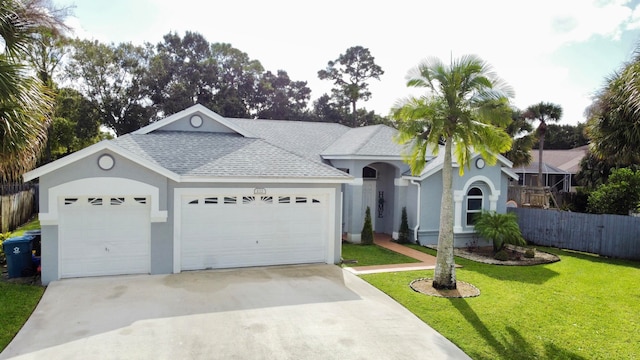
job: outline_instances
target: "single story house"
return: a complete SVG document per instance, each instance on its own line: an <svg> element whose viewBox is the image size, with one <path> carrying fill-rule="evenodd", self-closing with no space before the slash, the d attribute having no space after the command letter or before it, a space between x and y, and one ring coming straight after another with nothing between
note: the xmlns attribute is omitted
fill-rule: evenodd
<svg viewBox="0 0 640 360"><path fill-rule="evenodd" d="M543 165L542 169L543 181L543 186L547 186L558 192L570 192L575 191L576 183L575 179L577 174L580 170L580 162L587 155L589 145L585 145L576 148L561 150L552 149L543 151ZM538 170L538 163L539 151L536 149L529 151L532 159L530 165L514 168L514 170L519 176L518 185L531 186L537 186Z"/></svg>
<svg viewBox="0 0 640 360"><path fill-rule="evenodd" d="M413 177L402 159L402 148L394 142L395 129L382 125L351 128L336 123L225 118L201 105L196 105L124 136L98 143L24 174L24 181L40 179L40 220L42 227L42 280L44 284L60 278L124 274L165 274L191 270L306 263L340 263L342 238L359 243L366 207L371 209L374 231L398 236L402 208L406 207L413 238L423 244L437 244L441 190L442 157L429 156L424 171ZM484 160L476 155L463 176L454 175L455 228L457 245L462 246L473 237L472 215L484 209L505 212L508 181L517 177L507 159L500 157L497 166L485 166Z"/></svg>

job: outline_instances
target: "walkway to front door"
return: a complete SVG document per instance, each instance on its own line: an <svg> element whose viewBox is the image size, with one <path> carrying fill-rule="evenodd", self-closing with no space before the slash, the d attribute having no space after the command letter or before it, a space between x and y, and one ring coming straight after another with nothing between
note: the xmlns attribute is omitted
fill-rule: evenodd
<svg viewBox="0 0 640 360"><path fill-rule="evenodd" d="M357 275L366 274L385 272L408 271L413 270L426 270L435 269L436 257L393 242L391 236L387 234L375 233L374 238L374 243L379 246L383 247L398 253L420 260L418 263L398 264L380 265L365 266L344 268L349 271Z"/></svg>

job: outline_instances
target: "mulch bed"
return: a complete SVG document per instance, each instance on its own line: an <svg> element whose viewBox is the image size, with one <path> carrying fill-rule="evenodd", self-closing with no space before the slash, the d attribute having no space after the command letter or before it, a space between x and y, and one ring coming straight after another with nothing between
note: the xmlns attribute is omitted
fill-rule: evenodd
<svg viewBox="0 0 640 360"><path fill-rule="evenodd" d="M450 290L438 290L433 287L433 279L425 278L415 280L410 283L410 287L415 291L426 295L447 298L461 298L476 297L480 295L480 290L471 284L461 281L456 281L456 289Z"/></svg>
<svg viewBox="0 0 640 360"><path fill-rule="evenodd" d="M492 246L480 247L454 248L454 255L474 261L479 262L496 265L517 266L526 266L543 264L556 262L561 260L558 256L542 251L536 250L534 258L527 258L523 255L528 248L522 247L507 245L506 250L509 255L509 260L503 261L495 259ZM452 290L439 290L432 287L433 279L424 278L415 280L410 283L410 287L415 291L430 296L449 298L462 298L475 297L480 295L480 290L471 284L461 281L456 281L456 289ZM437 250L437 246L427 246L433 249Z"/></svg>

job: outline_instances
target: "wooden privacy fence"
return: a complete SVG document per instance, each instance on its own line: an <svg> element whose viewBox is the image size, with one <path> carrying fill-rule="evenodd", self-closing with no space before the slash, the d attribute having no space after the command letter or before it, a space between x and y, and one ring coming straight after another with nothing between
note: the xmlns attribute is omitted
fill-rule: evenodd
<svg viewBox="0 0 640 360"><path fill-rule="evenodd" d="M518 222L524 238L537 245L548 246L598 254L605 256L625 259L640 260L640 218L636 217L604 214L588 214L563 211L525 208L511 208L507 211L515 213L518 217Z"/></svg>
<svg viewBox="0 0 640 360"><path fill-rule="evenodd" d="M27 222L37 211L37 186L30 184L2 184L0 187L0 232L5 232L12 231L19 226Z"/></svg>

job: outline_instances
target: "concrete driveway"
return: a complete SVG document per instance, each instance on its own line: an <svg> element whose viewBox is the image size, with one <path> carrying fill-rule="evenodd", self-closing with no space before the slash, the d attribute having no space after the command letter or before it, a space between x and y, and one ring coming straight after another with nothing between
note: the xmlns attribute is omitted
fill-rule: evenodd
<svg viewBox="0 0 640 360"><path fill-rule="evenodd" d="M61 280L50 284L34 313L13 341L0 355L0 359L136 359L470 359L462 351L393 300L356 276L334 265L309 265L210 271L185 272L180 274L103 277Z"/></svg>

